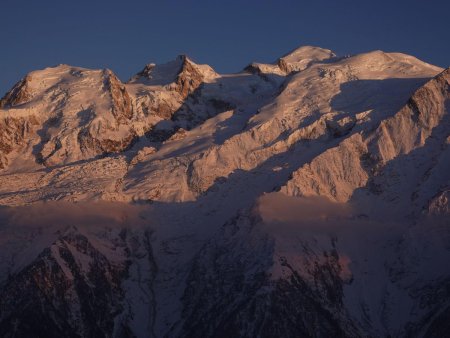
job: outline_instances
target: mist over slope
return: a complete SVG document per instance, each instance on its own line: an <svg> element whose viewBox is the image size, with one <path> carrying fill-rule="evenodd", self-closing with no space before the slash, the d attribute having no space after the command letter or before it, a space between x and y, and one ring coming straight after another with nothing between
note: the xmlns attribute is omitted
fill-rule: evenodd
<svg viewBox="0 0 450 338"><path fill-rule="evenodd" d="M127 82L121 82L111 70L92 70L64 65L31 72L0 100L0 335L6 337L362 337L444 337L448 329L450 277L447 265L450 253L450 116L450 71L435 67L408 55L378 51L341 58L328 49L307 46L296 49L271 64L252 63L237 74L219 74L207 65L199 65L183 54L165 65L148 64Z"/></svg>

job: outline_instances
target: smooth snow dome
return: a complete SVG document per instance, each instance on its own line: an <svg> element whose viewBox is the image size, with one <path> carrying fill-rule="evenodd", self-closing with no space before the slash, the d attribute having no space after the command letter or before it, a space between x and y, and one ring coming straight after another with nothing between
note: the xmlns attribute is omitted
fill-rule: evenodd
<svg viewBox="0 0 450 338"><path fill-rule="evenodd" d="M300 71L308 67L308 65L314 62L322 61L337 56L330 50L316 47L308 46L303 46L291 52L279 59L279 63L285 66L289 72L292 71Z"/></svg>

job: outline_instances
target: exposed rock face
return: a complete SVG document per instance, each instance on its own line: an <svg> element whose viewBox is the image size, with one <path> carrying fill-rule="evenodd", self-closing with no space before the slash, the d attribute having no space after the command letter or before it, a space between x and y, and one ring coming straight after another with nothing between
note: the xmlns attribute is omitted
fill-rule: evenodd
<svg viewBox="0 0 450 338"><path fill-rule="evenodd" d="M431 200L430 201L428 208L428 212L431 214L436 215L434 214L441 215L446 215L450 214L450 190L445 190L441 192L440 192Z"/></svg>
<svg viewBox="0 0 450 338"><path fill-rule="evenodd" d="M151 75L153 70L156 66L156 64L152 63L148 63L144 68L144 69L136 74L135 79L137 79L140 77L151 78Z"/></svg>
<svg viewBox="0 0 450 338"><path fill-rule="evenodd" d="M279 337L443 337L448 331L450 235L449 221L450 157L450 71L427 64L408 55L378 51L342 58L327 49L302 46L271 64L253 63L242 73L221 75L183 55L163 65L150 64L124 84L109 70L90 70L63 65L31 73L4 97L0 112L0 337Z"/></svg>
<svg viewBox="0 0 450 338"><path fill-rule="evenodd" d="M90 130L85 129L80 131L78 135L78 140L81 152L84 153L92 153L100 155L104 155L123 151L132 146L134 140L137 135L130 133L124 138L118 140L110 139L99 139L92 134Z"/></svg>
<svg viewBox="0 0 450 338"><path fill-rule="evenodd" d="M26 141L28 136L33 132L34 132L38 124L38 120L33 116L27 119L23 118L5 117L0 120L0 169L4 169L8 164L7 155L11 153L15 149L19 149L23 146Z"/></svg>
<svg viewBox="0 0 450 338"><path fill-rule="evenodd" d="M112 337L115 316L123 311L122 299L124 295L120 283L127 273L127 266L126 262L116 265L107 259L103 254L93 247L87 238L75 231L61 237L48 248L43 251L30 265L19 273L11 277L2 289L0 323L0 333L5 337L13 336L42 337ZM117 250L123 250L123 244L116 242ZM120 337L127 337L125 333Z"/></svg>
<svg viewBox="0 0 450 338"><path fill-rule="evenodd" d="M29 101L32 97L29 87L29 83L32 79L31 75L27 75L14 86L0 101L0 108L5 108L10 107L24 103Z"/></svg>
<svg viewBox="0 0 450 338"><path fill-rule="evenodd" d="M112 112L114 116L118 123L125 123L130 120L133 116L133 111L132 100L127 91L125 86L120 81L110 70L105 70L105 85L107 89L110 93L112 102Z"/></svg>
<svg viewBox="0 0 450 338"><path fill-rule="evenodd" d="M186 98L190 94L192 94L200 85L204 81L204 76L187 57L184 55L180 56L182 64L178 75L176 81L176 90L181 94L182 98Z"/></svg>

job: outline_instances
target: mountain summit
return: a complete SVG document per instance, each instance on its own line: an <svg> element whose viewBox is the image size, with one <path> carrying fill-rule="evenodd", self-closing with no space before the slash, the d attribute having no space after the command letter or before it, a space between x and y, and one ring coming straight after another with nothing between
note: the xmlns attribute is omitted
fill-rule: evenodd
<svg viewBox="0 0 450 338"><path fill-rule="evenodd" d="M376 51L341 58L327 49L305 45L269 64L253 62L238 74L219 74L207 65L198 65L184 54L163 65L148 64L127 82L122 82L110 69L94 70L64 65L31 72L16 84L0 101L0 244L0 336L7 337L355 337L444 337L448 331L450 276L447 265L450 254L450 115L450 69L441 69L406 54Z"/></svg>

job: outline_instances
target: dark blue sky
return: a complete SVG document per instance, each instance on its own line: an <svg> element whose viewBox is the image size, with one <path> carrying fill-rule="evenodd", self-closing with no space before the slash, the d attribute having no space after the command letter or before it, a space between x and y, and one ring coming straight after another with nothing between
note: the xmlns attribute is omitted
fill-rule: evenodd
<svg viewBox="0 0 450 338"><path fill-rule="evenodd" d="M332 0L291 1L287 0L224 0L220 1L168 0L152 1L136 0L110 1L102 0L78 1L58 0L2 0L0 4L0 96L29 71L61 63L93 68L111 68L123 81L138 71L148 62L165 62L182 53L188 54L197 62L209 64L220 72L236 72L252 61L270 62L294 48L303 45L314 45L331 49L341 55L357 53L377 49L403 52L414 55L430 63L445 67L450 66L450 0L423 0L419 1L385 0L358 1Z"/></svg>

